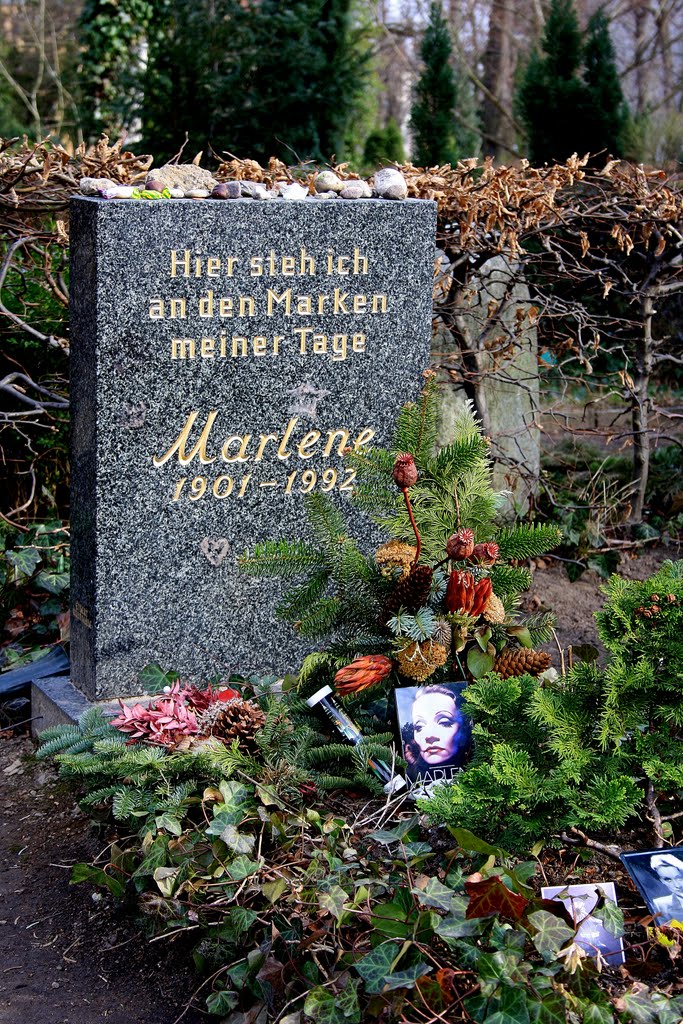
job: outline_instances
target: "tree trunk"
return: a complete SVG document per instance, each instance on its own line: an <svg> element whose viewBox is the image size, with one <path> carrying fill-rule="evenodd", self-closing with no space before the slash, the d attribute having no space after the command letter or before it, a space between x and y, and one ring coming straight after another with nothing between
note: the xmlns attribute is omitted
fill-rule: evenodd
<svg viewBox="0 0 683 1024"><path fill-rule="evenodd" d="M655 312L653 298L649 292L645 292L641 302L642 332L636 341L635 352L635 366L632 407L633 451L633 470L632 477L633 491L631 519L635 524L642 521L649 470L650 440L648 421L650 402L648 390L653 364L652 318Z"/></svg>
<svg viewBox="0 0 683 1024"><path fill-rule="evenodd" d="M490 95L485 94L482 107L483 153L498 159L508 159L515 150L515 131L511 117L504 117L501 106L511 114L514 78L513 31L513 0L492 0L490 8L488 38L483 60L483 82ZM495 97L499 105L494 104L490 97Z"/></svg>

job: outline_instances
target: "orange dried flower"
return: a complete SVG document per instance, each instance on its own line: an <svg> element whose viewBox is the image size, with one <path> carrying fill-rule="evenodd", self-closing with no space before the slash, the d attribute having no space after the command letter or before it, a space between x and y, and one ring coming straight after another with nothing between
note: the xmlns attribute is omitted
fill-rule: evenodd
<svg viewBox="0 0 683 1024"><path fill-rule="evenodd" d="M469 571L453 570L450 574L444 602L446 610L451 613L469 614L475 598L475 583L473 575Z"/></svg>
<svg viewBox="0 0 683 1024"><path fill-rule="evenodd" d="M388 657L381 655L367 655L356 659L349 665L339 670L336 674L334 682L337 692L342 696L364 690L378 683L390 673L393 667L393 662Z"/></svg>

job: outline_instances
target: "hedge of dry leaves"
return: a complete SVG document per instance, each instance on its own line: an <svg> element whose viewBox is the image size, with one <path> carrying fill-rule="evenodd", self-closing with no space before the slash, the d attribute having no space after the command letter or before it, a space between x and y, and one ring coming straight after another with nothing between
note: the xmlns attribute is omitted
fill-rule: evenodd
<svg viewBox="0 0 683 1024"><path fill-rule="evenodd" d="M451 338L445 376L472 398L488 428L483 383L493 374L506 381L505 366L523 344L528 329L538 327L543 344L554 351L555 392L560 406L582 376L585 407L617 394L630 414L629 442L634 451L633 502L636 517L642 514L650 449L668 432L665 407L656 407L650 395L652 375L683 365L681 353L657 319L657 305L683 286L681 247L683 243L683 188L662 172L613 161L600 170L590 169L586 158L573 157L563 164L534 169L525 160L508 167L474 159L427 170L403 164L411 198L434 199L438 205L438 243L443 253L435 293L435 321ZM0 331L40 342L47 348L68 352L67 316L68 203L82 176L107 177L125 184L142 182L153 162L150 155L136 155L104 137L96 146L69 151L51 144L29 145L26 140L0 142L0 228L3 238L0 272ZM0 382L0 448L7 429L41 430L67 402L66 365L46 381L30 368L5 364ZM506 256L511 290L523 273L532 290L530 305L516 309L511 323L502 303L490 303L481 328L473 332L463 316L477 296L482 268L494 255ZM272 158L265 169L255 161L231 159L220 164L215 172L217 179L250 179L270 185L291 177L312 187L316 169L309 165L291 168ZM27 275L38 275L43 292L65 312L45 329L34 293L26 287ZM357 178L344 164L334 168L342 178Z"/></svg>

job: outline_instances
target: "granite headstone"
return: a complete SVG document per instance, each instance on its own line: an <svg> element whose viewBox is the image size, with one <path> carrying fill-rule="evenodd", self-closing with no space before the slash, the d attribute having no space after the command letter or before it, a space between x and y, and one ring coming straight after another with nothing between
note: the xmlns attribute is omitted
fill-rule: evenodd
<svg viewBox="0 0 683 1024"><path fill-rule="evenodd" d="M76 198L71 210L72 468L72 679L91 699L139 692L138 672L154 662L194 679L236 672L296 669L304 649L289 627L274 619L278 585L244 576L236 569L236 557L262 539L303 535L303 495L317 489L347 505L353 530L367 533L368 524L349 503L354 474L343 464L342 450L388 442L401 405L417 396L429 353L436 205L423 201L125 201Z"/></svg>

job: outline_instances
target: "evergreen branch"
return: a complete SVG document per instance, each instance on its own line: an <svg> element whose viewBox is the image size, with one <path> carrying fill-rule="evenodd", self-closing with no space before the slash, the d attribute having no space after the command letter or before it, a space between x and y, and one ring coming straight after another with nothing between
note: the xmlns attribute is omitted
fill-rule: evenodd
<svg viewBox="0 0 683 1024"><path fill-rule="evenodd" d="M338 547L345 537L347 530L343 515L326 494L314 491L310 494L306 495L304 500L308 520L315 537L331 561L335 560Z"/></svg>
<svg viewBox="0 0 683 1024"><path fill-rule="evenodd" d="M323 596L329 581L329 571L325 568L313 574L306 582L286 593L283 599L276 608L276 616L286 621L297 620L314 604Z"/></svg>
<svg viewBox="0 0 683 1024"><path fill-rule="evenodd" d="M561 541L562 533L559 527L540 524L516 525L512 527L504 528L497 534L496 539L499 546L500 558L505 561L512 559L521 560L541 555L557 546Z"/></svg>
<svg viewBox="0 0 683 1024"><path fill-rule="evenodd" d="M256 577L264 577L279 576L285 578L295 577L307 571L323 569L327 564L325 555L312 545L300 540L289 541L277 540L255 544L253 554L248 551L237 559L237 564L242 571Z"/></svg>
<svg viewBox="0 0 683 1024"><path fill-rule="evenodd" d="M529 590L532 583L532 576L530 571L525 568L509 566L503 563L497 563L489 569L494 592L501 598L508 594Z"/></svg>
<svg viewBox="0 0 683 1024"><path fill-rule="evenodd" d="M438 389L435 376L429 376L417 402L404 405L399 415L392 445L393 453L398 454L403 452L412 454L418 466L424 466L432 456L436 443L437 431Z"/></svg>

